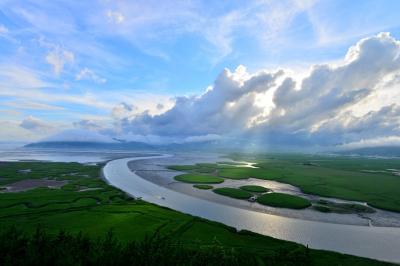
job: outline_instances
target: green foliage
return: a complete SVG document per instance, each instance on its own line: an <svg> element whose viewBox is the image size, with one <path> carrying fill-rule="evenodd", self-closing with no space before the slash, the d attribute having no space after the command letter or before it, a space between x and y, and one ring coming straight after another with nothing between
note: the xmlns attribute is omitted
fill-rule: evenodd
<svg viewBox="0 0 400 266"><path fill-rule="evenodd" d="M43 188L17 193L0 193L0 265L186 265L347 265L386 265L376 261L325 251L310 250L298 244L244 231L237 232L234 228L181 213L131 198L124 193L106 184L99 176L100 166L87 166L79 164L34 162L27 167L25 163L9 163L0 166L0 176L7 175L9 183L17 180L48 177L68 180L71 185L64 189L51 189ZM31 173L21 175L17 174L17 169L32 169ZM79 191L82 187L102 188L101 190ZM19 230L14 229L6 230L14 225L18 225ZM113 233L105 235L113 227Z"/></svg>
<svg viewBox="0 0 400 266"><path fill-rule="evenodd" d="M212 191L214 192L221 195L230 197L238 199L249 199L252 195L252 194L246 191L240 189L234 188L225 187L221 188L217 188Z"/></svg>
<svg viewBox="0 0 400 266"><path fill-rule="evenodd" d="M13 227L0 233L0 265L242 265L250 260L233 249L227 250L220 246L216 245L199 249L191 249L187 248L180 243L172 240L166 237L162 237L157 233L140 241L131 241L127 243L121 243L114 235L111 230L101 238L93 239L81 234L70 234L61 230L57 235L51 235L39 228L34 234L29 236L18 230ZM306 256L304 250L298 257ZM253 263L257 262L253 259L250 259Z"/></svg>
<svg viewBox="0 0 400 266"><path fill-rule="evenodd" d="M304 198L292 195L280 193L268 193L262 195L257 198L257 202L261 204L270 206L275 207L286 208L297 209L301 209L309 207L311 205L310 201Z"/></svg>
<svg viewBox="0 0 400 266"><path fill-rule="evenodd" d="M170 165L172 166L168 166L167 168L172 170L179 171L188 171L196 169L198 167L195 165Z"/></svg>
<svg viewBox="0 0 400 266"><path fill-rule="evenodd" d="M214 187L210 185L200 184L196 184L192 186L198 189L201 189L206 190L211 189Z"/></svg>
<svg viewBox="0 0 400 266"><path fill-rule="evenodd" d="M174 177L175 180L188 183L211 183L209 184L216 183L221 183L225 180L222 178L210 175L190 174L183 174Z"/></svg>
<svg viewBox="0 0 400 266"><path fill-rule="evenodd" d="M262 186L254 185L244 185L246 186L241 186L240 189L251 192L260 193L264 193L270 191L269 189Z"/></svg>

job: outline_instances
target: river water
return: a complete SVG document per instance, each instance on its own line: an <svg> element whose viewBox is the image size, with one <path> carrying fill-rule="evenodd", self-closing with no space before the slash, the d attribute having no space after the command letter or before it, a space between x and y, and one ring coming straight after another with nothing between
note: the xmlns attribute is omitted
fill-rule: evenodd
<svg viewBox="0 0 400 266"><path fill-rule="evenodd" d="M165 188L142 178L130 170L128 166L129 162L135 160L151 159L167 157L163 156L141 157L118 159L107 163L103 170L104 176L110 184L136 197L140 197L144 200L158 205L168 207L175 210L214 221L220 222L239 229L244 229L265 235L306 245L315 249L329 250L349 254L381 260L400 263L400 228L390 227L374 227L338 224L310 221L284 217L229 206L197 198Z"/></svg>

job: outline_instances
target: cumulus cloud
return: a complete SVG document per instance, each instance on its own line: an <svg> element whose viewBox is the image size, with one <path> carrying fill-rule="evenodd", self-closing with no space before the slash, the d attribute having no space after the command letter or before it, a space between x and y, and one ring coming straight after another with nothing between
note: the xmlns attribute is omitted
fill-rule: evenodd
<svg viewBox="0 0 400 266"><path fill-rule="evenodd" d="M55 74L58 75L62 72L65 64L72 63L74 62L74 54L70 51L63 49L59 47L57 47L51 51L47 54L45 58L47 63L51 65Z"/></svg>
<svg viewBox="0 0 400 266"><path fill-rule="evenodd" d="M92 70L86 67L82 69L81 70L79 73L78 72L75 78L77 80L91 80L97 83L106 83L107 80L106 79L99 76Z"/></svg>
<svg viewBox="0 0 400 266"><path fill-rule="evenodd" d="M400 108L397 104L375 107L375 110L364 110L364 115L358 115L355 111L355 106L382 88L383 84L396 83L399 79L394 78L400 73L400 42L391 37L389 33L382 33L363 39L350 48L343 60L338 63L314 65L303 79L299 80L285 70L249 72L241 65L233 72L225 69L218 77L212 86L201 95L188 97L177 97L172 108L160 114L152 115L147 112L136 112L132 106L122 104L116 107L113 113L122 131L130 134L160 136L193 140L198 136L242 136L276 144L319 145L341 145L366 138L387 137L398 135L400 126ZM256 99L270 95L264 104L256 104Z"/></svg>

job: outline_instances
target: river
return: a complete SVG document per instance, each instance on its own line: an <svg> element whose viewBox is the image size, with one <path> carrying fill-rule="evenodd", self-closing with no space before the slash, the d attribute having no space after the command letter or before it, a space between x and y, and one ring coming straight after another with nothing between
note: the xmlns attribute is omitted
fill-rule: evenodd
<svg viewBox="0 0 400 266"><path fill-rule="evenodd" d="M128 168L128 162L137 160L163 158L168 155L150 156L119 159L108 162L103 170L104 176L109 183L135 197L140 197L144 200L158 205L168 207L175 210L214 221L220 222L238 229L244 229L265 235L306 245L314 249L330 250L353 255L381 260L400 263L400 228L390 227L374 227L328 223L295 219L248 210L225 205L197 198L165 188L142 178Z"/></svg>

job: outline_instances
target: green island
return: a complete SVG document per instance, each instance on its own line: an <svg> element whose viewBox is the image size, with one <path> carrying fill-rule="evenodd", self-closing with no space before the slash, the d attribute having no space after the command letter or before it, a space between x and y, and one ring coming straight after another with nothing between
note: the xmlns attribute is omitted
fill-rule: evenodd
<svg viewBox="0 0 400 266"><path fill-rule="evenodd" d="M205 190L213 189L213 186L204 184L196 184L192 186L195 188Z"/></svg>
<svg viewBox="0 0 400 266"><path fill-rule="evenodd" d="M350 158L345 156L313 155L301 154L241 154L231 154L228 157L236 161L248 161L256 163L256 168L229 166L222 166L217 163L213 165L208 163L207 169L215 175L223 178L236 179L242 179L253 178L267 180L272 180L292 185L301 189L304 193L327 197L366 202L370 206L382 209L396 212L400 212L400 193L397 192L400 185L400 178L389 169L399 169L399 160L387 158L383 159L379 158L354 157ZM195 173L200 166L195 165L190 169L191 173ZM379 185L376 184L379 179Z"/></svg>
<svg viewBox="0 0 400 266"><path fill-rule="evenodd" d="M262 195L257 198L257 202L261 204L269 206L282 208L299 209L303 209L308 207L311 206L311 202L308 200L304 198L292 195L282 193L278 193L272 192L274 193L267 193Z"/></svg>
<svg viewBox="0 0 400 266"><path fill-rule="evenodd" d="M20 265L27 261L34 265L158 265L161 260L167 265L333 265L390 265L379 261L331 252L311 249L295 243L280 240L246 231L238 231L234 228L182 213L139 200L134 200L121 191L109 185L99 178L101 165L84 165L75 163L23 162L0 163L0 186L5 187L0 195L0 265ZM46 188L49 181L65 182L58 188ZM20 190L19 192L6 192L13 187ZM39 186L35 188L30 184L35 184Z"/></svg>
<svg viewBox="0 0 400 266"><path fill-rule="evenodd" d="M220 183L224 182L224 179L222 178L210 175L192 174L183 174L181 175L175 176L174 179L181 182L190 183L205 183L207 184Z"/></svg>
<svg viewBox="0 0 400 266"><path fill-rule="evenodd" d="M235 188L224 187L220 188L217 188L212 191L214 192L221 195L226 196L233 198L240 199L248 199L253 196L252 194L248 192L241 189Z"/></svg>
<svg viewBox="0 0 400 266"><path fill-rule="evenodd" d="M243 185L245 186L241 186L240 189L250 192L259 193L264 193L270 191L269 189L262 186L254 185Z"/></svg>

